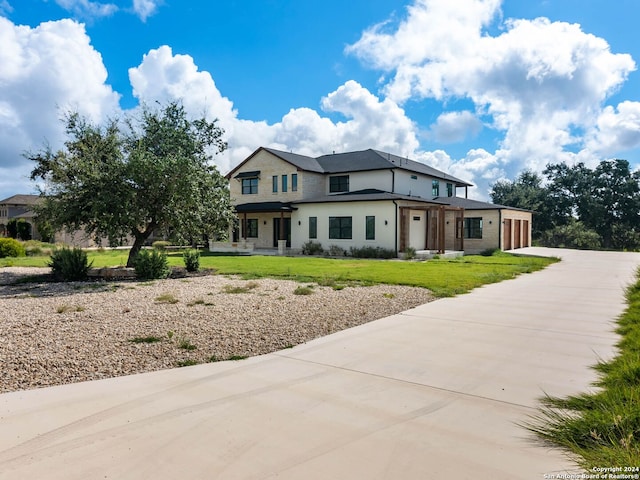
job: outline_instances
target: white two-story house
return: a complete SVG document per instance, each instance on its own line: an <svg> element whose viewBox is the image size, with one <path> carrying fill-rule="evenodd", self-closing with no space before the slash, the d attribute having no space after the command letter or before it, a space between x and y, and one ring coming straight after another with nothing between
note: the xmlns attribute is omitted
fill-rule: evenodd
<svg viewBox="0 0 640 480"><path fill-rule="evenodd" d="M491 248L511 249L530 245L531 212L467 199L467 190L471 184L422 163L372 149L361 151L326 155L315 158L261 147L227 174L231 195L239 220L239 229L234 231L232 241L258 249L279 249L281 253L288 251L299 252L307 241L318 242L326 249L334 245L343 248L370 246L402 252L408 247L442 253L449 250L475 253ZM459 191L464 191L464 197L456 196Z"/></svg>

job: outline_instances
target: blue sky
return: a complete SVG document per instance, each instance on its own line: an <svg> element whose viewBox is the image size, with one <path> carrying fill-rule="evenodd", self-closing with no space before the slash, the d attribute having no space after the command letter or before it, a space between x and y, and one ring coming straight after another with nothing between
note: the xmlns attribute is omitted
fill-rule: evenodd
<svg viewBox="0 0 640 480"><path fill-rule="evenodd" d="M35 190L27 178L31 167L21 153L39 149L46 143L56 150L65 139L59 119L66 110L77 110L97 123L114 116L135 115L138 103L181 99L190 113L219 119L230 148L215 160L223 174L261 145L312 155L375 148L422 161L476 184L472 197L486 200L490 185L500 178L513 178L525 168L541 171L548 162L584 162L591 166L606 158L627 158L636 169L640 166L640 81L636 63L640 57L640 45L633 39L640 6L635 0L528 0L351 0L346 9L344 1L208 0L0 0L0 198Z"/></svg>

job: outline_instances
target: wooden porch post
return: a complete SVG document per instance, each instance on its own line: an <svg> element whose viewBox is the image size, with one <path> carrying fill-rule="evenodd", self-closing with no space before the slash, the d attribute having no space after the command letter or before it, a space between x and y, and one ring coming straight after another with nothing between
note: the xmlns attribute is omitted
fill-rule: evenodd
<svg viewBox="0 0 640 480"><path fill-rule="evenodd" d="M279 229L279 240L283 240L287 239L285 238L284 217L284 213L285 212L281 211Z"/></svg>
<svg viewBox="0 0 640 480"><path fill-rule="evenodd" d="M247 214L245 211L243 214L242 237L246 242L247 236Z"/></svg>
<svg viewBox="0 0 640 480"><path fill-rule="evenodd" d="M440 205L439 210L439 216L438 221L439 219L438 236L438 250L440 254L445 254L445 207Z"/></svg>

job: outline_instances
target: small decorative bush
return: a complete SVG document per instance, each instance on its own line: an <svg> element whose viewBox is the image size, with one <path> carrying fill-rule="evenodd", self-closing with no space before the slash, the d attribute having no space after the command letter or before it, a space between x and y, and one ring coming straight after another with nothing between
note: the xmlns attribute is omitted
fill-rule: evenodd
<svg viewBox="0 0 640 480"><path fill-rule="evenodd" d="M366 246L364 247L350 247L350 253L352 257L359 258L378 258L387 259L394 258L397 256L395 251L391 249L385 249L381 247Z"/></svg>
<svg viewBox="0 0 640 480"><path fill-rule="evenodd" d="M311 240L303 244L302 249L302 254L307 255L317 255L321 254L325 251L322 246L319 242L315 242Z"/></svg>
<svg viewBox="0 0 640 480"><path fill-rule="evenodd" d="M344 256L346 255L346 251L341 247L337 245L330 245L328 252L329 256Z"/></svg>
<svg viewBox="0 0 640 480"><path fill-rule="evenodd" d="M26 254L24 246L18 241L12 238L0 238L0 258L11 257L16 257L25 256Z"/></svg>
<svg viewBox="0 0 640 480"><path fill-rule="evenodd" d="M195 272L199 271L200 267L200 251L192 249L186 249L183 254L183 258L187 272Z"/></svg>
<svg viewBox="0 0 640 480"><path fill-rule="evenodd" d="M156 250L162 251L166 251L167 249L171 244L169 241L156 241L152 243L152 248Z"/></svg>
<svg viewBox="0 0 640 480"><path fill-rule="evenodd" d="M79 248L70 249L66 247L53 252L47 265L51 267L53 276L58 280L67 281L78 281L85 280L93 262L89 262L86 252Z"/></svg>
<svg viewBox="0 0 640 480"><path fill-rule="evenodd" d="M135 256L134 267L137 278L148 280L153 279L160 279L167 278L170 273L170 269L166 254L163 252L154 249L152 250L142 250Z"/></svg>

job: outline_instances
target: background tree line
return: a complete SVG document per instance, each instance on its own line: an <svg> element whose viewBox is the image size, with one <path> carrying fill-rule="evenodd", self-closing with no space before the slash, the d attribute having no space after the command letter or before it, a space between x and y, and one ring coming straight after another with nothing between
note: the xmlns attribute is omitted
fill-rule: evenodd
<svg viewBox="0 0 640 480"><path fill-rule="evenodd" d="M619 159L603 161L592 170L581 163L571 166L561 163L548 165L541 175L529 170L523 171L515 181L499 181L494 184L490 193L493 202L534 211L532 237L536 243L544 246L597 249L640 249L640 171L632 172L628 161Z"/></svg>

